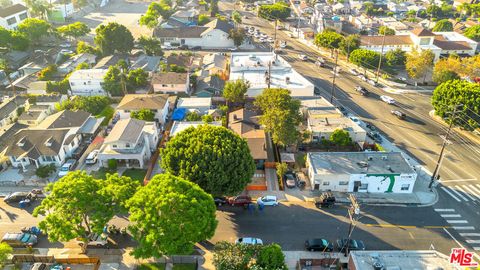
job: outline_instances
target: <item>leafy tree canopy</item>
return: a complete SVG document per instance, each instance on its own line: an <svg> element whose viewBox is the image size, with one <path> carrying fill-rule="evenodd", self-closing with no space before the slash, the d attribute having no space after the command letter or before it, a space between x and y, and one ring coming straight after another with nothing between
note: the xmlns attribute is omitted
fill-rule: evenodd
<svg viewBox="0 0 480 270"><path fill-rule="evenodd" d="M91 46L85 42L81 41L80 40L77 44L77 48L76 50L78 54L84 53L88 53L96 55L98 55L101 53L95 47Z"/></svg>
<svg viewBox="0 0 480 270"><path fill-rule="evenodd" d="M350 54L349 61L357 65L368 69L372 69L376 67L376 65L378 65L380 54L374 51L366 49L356 49Z"/></svg>
<svg viewBox="0 0 480 270"><path fill-rule="evenodd" d="M52 80L54 75L57 73L57 66L53 64L51 65L49 65L43 69L38 73L38 79L41 81L45 81Z"/></svg>
<svg viewBox="0 0 480 270"><path fill-rule="evenodd" d="M204 14L200 14L198 18L198 20L197 24L200 26L202 26L208 23L209 21L210 23L210 17Z"/></svg>
<svg viewBox="0 0 480 270"><path fill-rule="evenodd" d="M261 5L258 10L258 16L265 19L270 20L276 20L274 19L284 20L290 16L291 10L288 4L286 4L282 2L276 2L278 3Z"/></svg>
<svg viewBox="0 0 480 270"><path fill-rule="evenodd" d="M381 26L379 29L379 34L382 35L395 35L395 30L386 26Z"/></svg>
<svg viewBox="0 0 480 270"><path fill-rule="evenodd" d="M255 169L255 165L246 141L231 131L223 127L212 126L208 125L203 125L196 128L189 128L176 135L170 140L162 151L161 167L167 172L181 177L196 183L207 192L214 195L236 195L242 191L250 181Z"/></svg>
<svg viewBox="0 0 480 270"><path fill-rule="evenodd" d="M148 73L144 70L141 68L137 68L139 69L130 70L127 76L127 81L131 89L132 88L143 87L147 85L148 85Z"/></svg>
<svg viewBox="0 0 480 270"><path fill-rule="evenodd" d="M247 91L250 86L251 85L247 82L239 79L235 81L228 81L225 85L223 91L223 97L229 102L242 102L245 100L245 96Z"/></svg>
<svg viewBox="0 0 480 270"><path fill-rule="evenodd" d="M242 28L234 28L229 31L229 35L228 37L234 41L234 45L238 47L238 46L242 45L243 42L246 36L245 30Z"/></svg>
<svg viewBox="0 0 480 270"><path fill-rule="evenodd" d="M107 97L103 96L77 96L72 99L68 99L57 105L56 108L58 111L67 110L72 110L74 111L79 110L83 110L89 112L94 115L100 114L105 108L111 104L111 100Z"/></svg>
<svg viewBox="0 0 480 270"><path fill-rule="evenodd" d="M300 101L291 97L289 89L271 88L269 89L264 89L263 93L255 99L255 106L259 107L262 110L263 114L260 118L261 124L265 126L265 130L271 133L273 141L277 144L284 146L292 144L298 141L300 134L297 128L301 121L301 117L299 112L300 106Z"/></svg>
<svg viewBox="0 0 480 270"><path fill-rule="evenodd" d="M341 129L337 129L331 134L330 139L330 141L334 144L338 146L347 146L352 144L352 140L348 131Z"/></svg>
<svg viewBox="0 0 480 270"><path fill-rule="evenodd" d="M47 186L48 195L34 211L33 216L44 215L45 217L39 224L40 228L48 233L49 240L54 241L69 241L78 237L82 239L84 243L82 247L84 253L86 250L86 244L91 233L101 234L105 225L109 222L114 215L118 213L125 213L125 199L131 198L140 184L128 177L120 177L118 174L108 175L105 180L96 179L89 175L84 171L74 171L61 178L57 182L52 183Z"/></svg>
<svg viewBox="0 0 480 270"><path fill-rule="evenodd" d="M10 254L14 253L13 252L13 248L6 243L0 243L0 266L4 266L4 264L8 258Z"/></svg>
<svg viewBox="0 0 480 270"><path fill-rule="evenodd" d="M194 111L192 112L188 112L185 118L185 121L191 122L194 121L200 121L202 118L203 117L196 112Z"/></svg>
<svg viewBox="0 0 480 270"><path fill-rule="evenodd" d="M285 263L285 259L280 246L277 244L263 245L249 245L237 244L223 241L217 243L214 248L213 264L217 270L286 270L287 268Z"/></svg>
<svg viewBox="0 0 480 270"><path fill-rule="evenodd" d="M216 208L212 197L195 184L178 177L168 174L158 174L145 186L139 190L128 202L131 223L130 230L134 238L138 243L133 252L136 258L160 257L164 255L191 254L195 243L211 238L214 234L217 225L216 216Z"/></svg>
<svg viewBox="0 0 480 270"><path fill-rule="evenodd" d="M46 36L51 28L51 25L47 22L43 20L35 18L28 18L24 20L18 25L18 31L25 33L28 38L34 43L39 41L39 40L42 36Z"/></svg>
<svg viewBox="0 0 480 270"><path fill-rule="evenodd" d="M138 111L133 111L130 113L130 117L135 119L147 121L154 121L155 119L155 114L152 110L148 109L142 109Z"/></svg>
<svg viewBox="0 0 480 270"><path fill-rule="evenodd" d="M394 50L390 50L385 53L385 57L386 63L390 66L404 66L405 64L406 58L406 54L402 49L398 48Z"/></svg>
<svg viewBox="0 0 480 270"><path fill-rule="evenodd" d="M329 49L337 49L339 48L340 44L344 38L342 35L334 31L330 30L326 30L317 34L315 37L314 44L317 46Z"/></svg>
<svg viewBox="0 0 480 270"><path fill-rule="evenodd" d="M84 36L90 32L90 29L85 23L81 22L77 22L70 24L61 26L57 28L57 31L61 34L67 37L76 38L80 38L78 37Z"/></svg>
<svg viewBox="0 0 480 270"><path fill-rule="evenodd" d="M450 118L454 107L461 104L463 105L457 110L457 114L454 120L454 124L468 130L472 130L479 127L480 119L480 85L476 83L471 83L464 80L450 80L441 84L434 90L432 98L432 104L435 110L435 113L443 118Z"/></svg>
<svg viewBox="0 0 480 270"><path fill-rule="evenodd" d="M448 32L453 31L453 26L452 22L451 22L447 19L443 19L438 21L437 21L435 25L432 30L435 32Z"/></svg>
<svg viewBox="0 0 480 270"><path fill-rule="evenodd" d="M279 244L272 244L261 248L258 254L256 264L264 269L284 270L288 269L285 263L285 257Z"/></svg>
<svg viewBox="0 0 480 270"><path fill-rule="evenodd" d="M474 25L476 26L472 26L466 29L463 34L467 37L474 40L478 42L480 42L480 25Z"/></svg>
<svg viewBox="0 0 480 270"><path fill-rule="evenodd" d="M163 56L163 51L161 47L161 41L154 37L142 36L137 40L140 45L144 49L146 54L150 56Z"/></svg>
<svg viewBox="0 0 480 270"><path fill-rule="evenodd" d="M134 39L130 31L123 25L119 24L115 22L111 22L105 25L101 25L96 28L96 35L94 39L95 44L98 46L103 55L108 55L112 54L116 52L123 53L129 53L133 49L134 43Z"/></svg>
<svg viewBox="0 0 480 270"><path fill-rule="evenodd" d="M406 62L406 68L407 72L411 78L415 79L419 79L425 76L428 71L433 65L434 55L431 50L423 50L419 52L415 50L407 55Z"/></svg>
<svg viewBox="0 0 480 270"><path fill-rule="evenodd" d="M107 71L107 72L104 77L103 88L106 91L111 95L114 96L121 96L125 94L123 91L122 82L124 80L123 75L119 67L117 66L110 66Z"/></svg>
<svg viewBox="0 0 480 270"><path fill-rule="evenodd" d="M349 56L350 53L355 50L359 48L360 44L360 36L356 34L352 35L350 35L342 39L339 44L339 48L343 54Z"/></svg>

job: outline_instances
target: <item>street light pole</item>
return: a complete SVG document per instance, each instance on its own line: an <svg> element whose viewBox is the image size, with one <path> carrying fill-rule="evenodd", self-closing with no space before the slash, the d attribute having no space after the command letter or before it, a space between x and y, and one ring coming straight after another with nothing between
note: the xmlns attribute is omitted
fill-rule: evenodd
<svg viewBox="0 0 480 270"><path fill-rule="evenodd" d="M442 164L444 153L445 148L448 142L448 139L450 135L454 120L455 120L456 115L458 107L463 106L461 105L456 105L454 108L447 132L444 138L437 163L435 168L432 174L431 179L429 184L429 188L432 189L433 184L437 176Z"/></svg>
<svg viewBox="0 0 480 270"><path fill-rule="evenodd" d="M382 60L384 47L386 34L386 30L384 30L384 33L382 41L381 52L379 57L379 61L376 74L376 82L378 83L379 76Z"/></svg>
<svg viewBox="0 0 480 270"><path fill-rule="evenodd" d="M355 226L355 221L356 223L355 216L359 214L360 214L360 208L355 196L353 194L349 194L349 199L351 203L350 207L348 210L349 218L350 222L349 227L347 242L342 248L344 248L344 256L348 256L349 247L353 230Z"/></svg>
<svg viewBox="0 0 480 270"><path fill-rule="evenodd" d="M330 103L332 103L333 102L335 86L336 75L337 71L338 55L338 50L336 50L336 54L335 63L333 70L333 78L332 83L331 94Z"/></svg>

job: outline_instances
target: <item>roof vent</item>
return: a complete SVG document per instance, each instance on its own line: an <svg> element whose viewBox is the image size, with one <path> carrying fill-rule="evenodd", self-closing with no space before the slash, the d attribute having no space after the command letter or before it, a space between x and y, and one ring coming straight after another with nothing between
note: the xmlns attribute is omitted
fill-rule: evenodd
<svg viewBox="0 0 480 270"><path fill-rule="evenodd" d="M26 137L22 137L17 143L17 146L22 147L23 147L26 141Z"/></svg>
<svg viewBox="0 0 480 270"><path fill-rule="evenodd" d="M386 156L382 156L382 160L388 160L388 157Z"/></svg>
<svg viewBox="0 0 480 270"><path fill-rule="evenodd" d="M374 265L372 265L374 270L383 270L385 269L383 264L381 262L377 261L372 264Z"/></svg>

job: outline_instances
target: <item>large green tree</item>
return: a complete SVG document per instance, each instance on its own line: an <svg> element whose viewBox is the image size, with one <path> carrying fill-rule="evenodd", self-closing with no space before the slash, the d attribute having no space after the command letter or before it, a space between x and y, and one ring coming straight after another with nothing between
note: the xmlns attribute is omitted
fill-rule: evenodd
<svg viewBox="0 0 480 270"><path fill-rule="evenodd" d="M334 49L338 49L340 46L340 44L344 38L342 35L332 30L326 30L317 34L315 37L314 44L317 46L332 50L332 54Z"/></svg>
<svg viewBox="0 0 480 270"><path fill-rule="evenodd" d="M407 72L411 78L418 80L418 79L423 78L423 82L424 81L427 73L433 65L434 55L431 50L425 50L419 51L415 50L407 55L406 62L406 68Z"/></svg>
<svg viewBox="0 0 480 270"><path fill-rule="evenodd" d="M150 56L163 56L164 53L163 53L160 40L154 37L142 36L137 40L140 45L144 49L146 54Z"/></svg>
<svg viewBox="0 0 480 270"><path fill-rule="evenodd" d="M267 4L261 5L258 9L258 16L265 19L269 20L273 20L277 19L280 20L284 20L290 16L291 10L288 4L287 4L283 2L276 2L278 3L271 4Z"/></svg>
<svg viewBox="0 0 480 270"><path fill-rule="evenodd" d="M88 240L89 236L93 233L101 234L105 225L110 221L115 214L126 213L125 203L127 199L133 196L139 185L138 181L135 181L128 177L121 177L117 174L107 175L106 179L96 179L88 174L84 171L74 171L61 178L56 182L49 184L46 189L48 194L38 207L36 207L33 213L34 216L42 215L46 217L39 224L40 228L46 232L50 241L69 241L78 237L83 242L81 251L86 252Z"/></svg>
<svg viewBox="0 0 480 270"><path fill-rule="evenodd" d="M261 248L257 256L256 265L260 266L263 269L286 270L288 269L285 263L285 257L279 244L271 244Z"/></svg>
<svg viewBox="0 0 480 270"><path fill-rule="evenodd" d="M300 137L300 133L297 128L301 121L301 117L299 112L300 106L300 101L291 97L289 89L271 88L269 89L264 89L263 93L257 97L254 104L262 110L263 114L260 118L261 124L265 126L265 130L271 133L273 141L277 144L284 146L290 145L296 143Z"/></svg>
<svg viewBox="0 0 480 270"><path fill-rule="evenodd" d="M83 110L89 112L94 115L100 114L106 107L110 106L111 101L108 97L102 96L78 96L73 99L68 99L60 103L55 106L58 111L67 110L72 110L74 111L79 110Z"/></svg>
<svg viewBox="0 0 480 270"><path fill-rule="evenodd" d="M173 13L173 12L171 8L172 4L171 1L166 0L162 0L158 2L152 2L149 6L146 13L141 17L139 21L140 25L144 25L150 28L155 28L158 24L159 18L162 18L165 22Z"/></svg>
<svg viewBox="0 0 480 270"><path fill-rule="evenodd" d="M123 25L119 24L115 22L111 22L105 25L101 25L96 28L96 35L94 39L95 44L98 46L103 55L108 55L112 54L116 52L123 53L129 53L133 49L134 43L134 39L130 31Z"/></svg>
<svg viewBox="0 0 480 270"><path fill-rule="evenodd" d="M236 195L242 191L250 181L255 169L255 165L246 141L233 132L223 127L212 126L208 125L203 125L196 128L189 128L176 135L170 140L162 151L161 167L167 172L181 177L196 183L207 192L214 195Z"/></svg>
<svg viewBox="0 0 480 270"><path fill-rule="evenodd" d="M204 14L200 14L198 18L198 20L197 24L200 26L202 26L208 23L209 21L210 23L210 18L209 16Z"/></svg>
<svg viewBox="0 0 480 270"><path fill-rule="evenodd" d="M110 66L107 72L104 77L103 88L106 91L111 95L114 96L121 96L125 94L123 90L123 86L122 83L125 83L124 80L122 72L120 68L116 66Z"/></svg>
<svg viewBox="0 0 480 270"><path fill-rule="evenodd" d="M480 42L480 24L477 25L473 26L472 26L466 29L463 34L467 37L474 40L478 42Z"/></svg>
<svg viewBox="0 0 480 270"><path fill-rule="evenodd" d="M242 28L234 28L229 31L229 35L228 38L232 39L234 43L234 45L238 47L238 46L242 45L243 42L246 36L245 30Z"/></svg>
<svg viewBox="0 0 480 270"><path fill-rule="evenodd" d="M480 85L476 83L472 83L464 80L451 80L443 83L436 87L432 96L432 105L435 110L435 114L440 116L443 118L447 118L451 121L451 114L455 106L462 105L457 111L456 117L453 119L455 125L460 126L468 130L472 130L479 127L480 119Z"/></svg>
<svg viewBox="0 0 480 270"><path fill-rule="evenodd" d="M140 68L136 69L134 69L129 71L126 79L128 84L129 88L134 88L143 87L147 85L148 85L148 74L144 69Z"/></svg>
<svg viewBox="0 0 480 270"><path fill-rule="evenodd" d="M35 18L27 18L18 25L18 31L25 33L32 43L37 43L40 39L41 37L46 36L48 35L50 28L51 30L51 25L47 22L43 20Z"/></svg>
<svg viewBox="0 0 480 270"><path fill-rule="evenodd" d="M453 26L452 22L451 22L447 19L444 19L437 21L435 25L432 30L432 31L437 32L448 32L453 31Z"/></svg>
<svg viewBox="0 0 480 270"><path fill-rule="evenodd" d="M378 64L380 56L380 54L374 51L366 49L358 49L356 50L355 50L350 54L349 61L358 66L362 67L366 69L375 69Z"/></svg>
<svg viewBox="0 0 480 270"><path fill-rule="evenodd" d="M129 228L132 235L138 244L132 253L137 258L158 258L164 255L189 255L193 250L195 243L211 238L214 234L217 224L215 212L216 208L212 197L195 184L178 177L168 174L158 174L152 178L148 184L139 190L128 202L130 215L129 219L132 224Z"/></svg>
<svg viewBox="0 0 480 270"><path fill-rule="evenodd" d="M57 28L57 31L64 36L69 38L76 39L80 37L84 36L90 32L90 29L85 23L81 22L77 22L70 24L61 26Z"/></svg>
<svg viewBox="0 0 480 270"><path fill-rule="evenodd" d="M331 134L330 139L330 141L334 144L338 146L347 146L352 144L352 140L348 131L341 129L337 129Z"/></svg>
<svg viewBox="0 0 480 270"><path fill-rule="evenodd" d="M234 81L230 81L225 84L223 91L223 97L229 102L235 103L236 102L244 102L246 93L250 85L249 83L243 80L237 79L239 80Z"/></svg>
<svg viewBox="0 0 480 270"><path fill-rule="evenodd" d="M280 246L277 244L263 245L251 245L237 244L223 241L217 243L214 248L213 264L216 270L284 270L288 269L285 263L285 257Z"/></svg>
<svg viewBox="0 0 480 270"><path fill-rule="evenodd" d="M13 252L13 248L6 243L0 243L0 267L3 267L10 254L14 253Z"/></svg>
<svg viewBox="0 0 480 270"><path fill-rule="evenodd" d="M381 26L378 31L380 35L395 35L395 30L386 26Z"/></svg>
<svg viewBox="0 0 480 270"><path fill-rule="evenodd" d="M130 113L130 117L136 119L147 121L154 121L155 119L155 114L152 110L148 109L142 109L137 111L133 111Z"/></svg>
<svg viewBox="0 0 480 270"><path fill-rule="evenodd" d="M349 35L341 40L339 44L339 48L343 54L347 56L347 58L348 58L351 52L359 48L360 44L360 36L356 34L352 34L354 35Z"/></svg>
<svg viewBox="0 0 480 270"><path fill-rule="evenodd" d="M387 51L385 54L385 62L390 66L403 66L405 65L406 57L406 52L399 48L396 49Z"/></svg>

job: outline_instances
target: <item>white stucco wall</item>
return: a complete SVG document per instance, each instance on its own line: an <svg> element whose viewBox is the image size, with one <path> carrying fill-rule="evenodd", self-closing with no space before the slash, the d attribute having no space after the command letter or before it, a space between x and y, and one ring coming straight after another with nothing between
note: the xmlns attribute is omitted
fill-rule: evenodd
<svg viewBox="0 0 480 270"><path fill-rule="evenodd" d="M26 10L12 15L5 18L0 18L0 26L6 29L11 30L15 30L18 26L24 19L28 18L28 14ZM8 20L14 18L15 22L15 23L10 24L9 25ZM20 19L20 15L23 15L21 14L26 14L26 18L22 19Z"/></svg>

